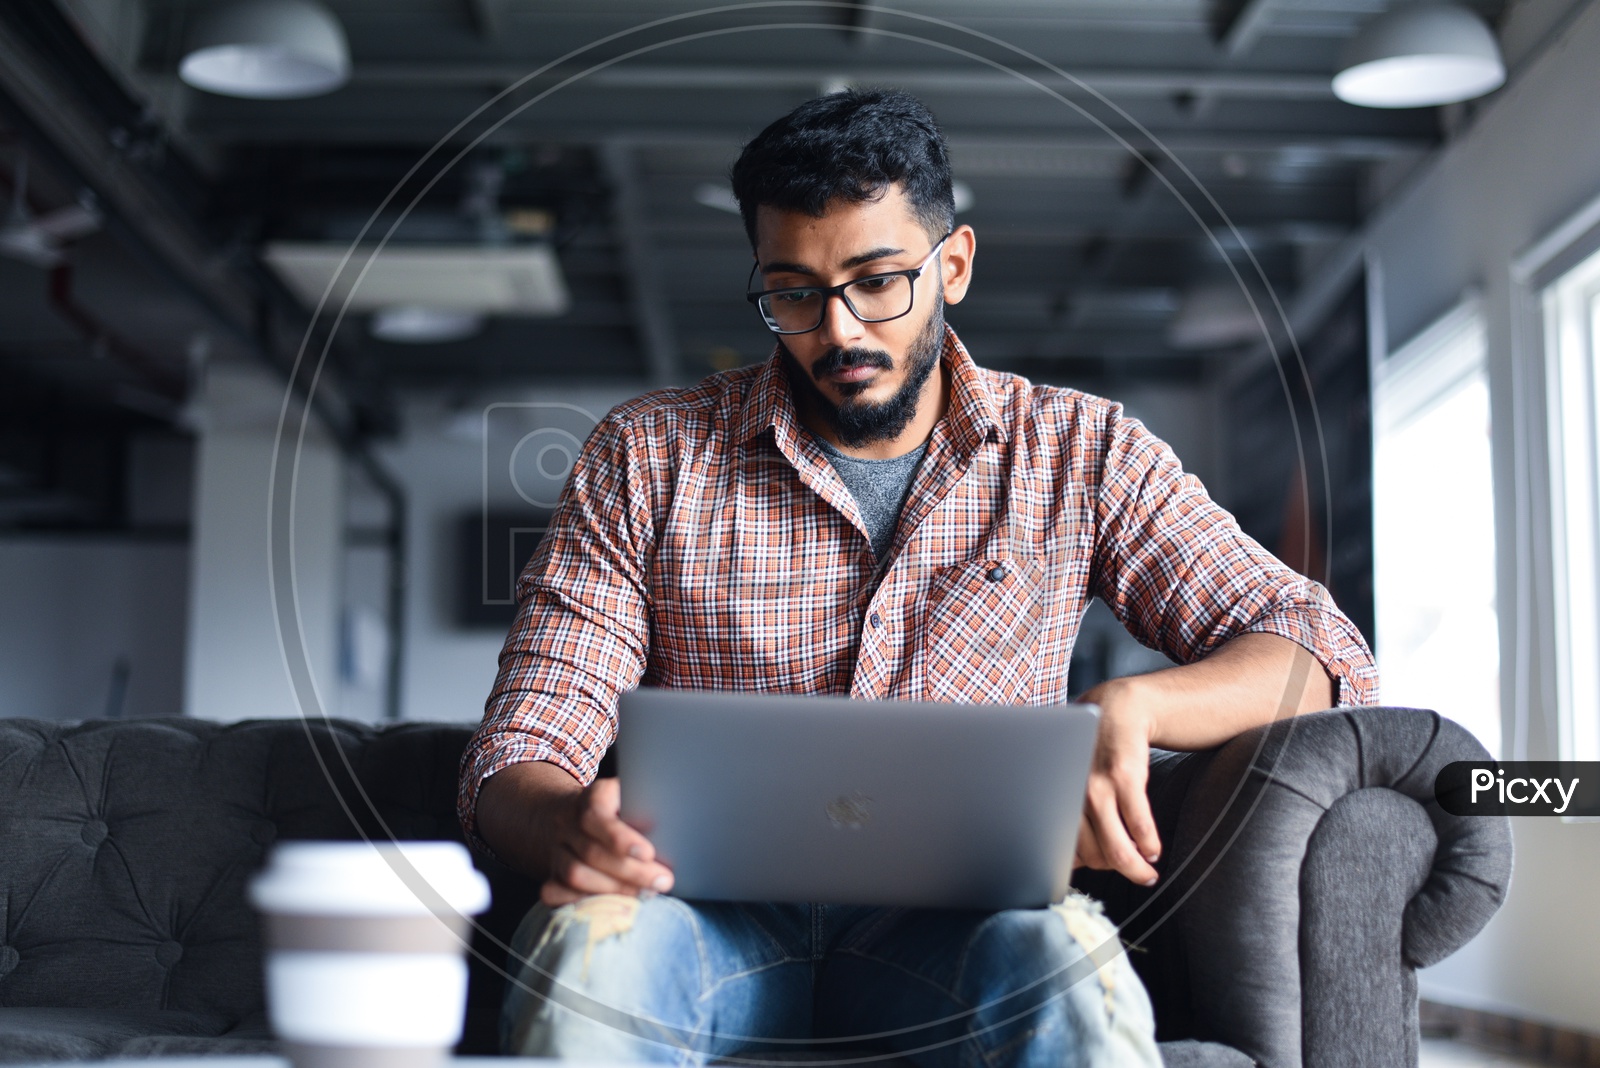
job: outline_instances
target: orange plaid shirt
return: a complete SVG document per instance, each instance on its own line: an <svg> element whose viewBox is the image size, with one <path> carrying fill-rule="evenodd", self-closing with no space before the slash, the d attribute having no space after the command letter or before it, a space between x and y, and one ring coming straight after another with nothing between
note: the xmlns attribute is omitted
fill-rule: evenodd
<svg viewBox="0 0 1600 1068"><path fill-rule="evenodd" d="M477 791L485 778L513 763L548 760L588 784L616 734L617 695L637 685L1006 704L1064 702L1072 648L1089 598L1099 596L1138 639L1182 664L1198 660L1240 632L1276 633L1309 649L1335 679L1338 704L1375 703L1377 671L1362 636L1320 585L1294 572L1247 536L1164 444L1114 402L976 366L951 330L942 355L950 383L949 403L914 477L887 558L875 560L860 509L824 453L799 424L777 351L764 364L712 375L693 387L657 390L615 407L593 431L574 466L547 532L517 582L518 608L483 720L463 755L458 813L474 842Z"/></svg>

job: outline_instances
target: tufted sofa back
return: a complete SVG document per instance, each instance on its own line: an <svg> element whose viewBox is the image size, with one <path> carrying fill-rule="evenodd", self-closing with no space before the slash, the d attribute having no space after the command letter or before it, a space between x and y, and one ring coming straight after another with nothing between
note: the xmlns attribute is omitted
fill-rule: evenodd
<svg viewBox="0 0 1600 1068"><path fill-rule="evenodd" d="M67 724L0 719L0 1007L68 1007L195 1014L230 1024L262 1012L261 946L257 920L245 897L247 884L277 840L382 837L461 840L454 813L457 765L471 729L460 725L408 724L378 728L344 722L260 721L227 725L184 719ZM475 960L467 1052L491 1052L498 991L495 970L504 953L480 935L479 946L491 963ZM533 889L504 870L480 861L494 886L495 906L485 925L504 940L532 899Z"/></svg>

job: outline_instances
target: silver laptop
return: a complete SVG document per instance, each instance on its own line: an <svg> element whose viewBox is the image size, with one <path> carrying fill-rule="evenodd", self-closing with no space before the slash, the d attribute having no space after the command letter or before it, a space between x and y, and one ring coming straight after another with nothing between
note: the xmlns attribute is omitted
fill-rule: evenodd
<svg viewBox="0 0 1600 1068"><path fill-rule="evenodd" d="M1040 906L1063 897L1068 885L1098 718L1094 705L1011 707L641 688L620 697L618 766L624 820L646 832L675 876L674 896L693 899L845 903L989 909Z"/></svg>

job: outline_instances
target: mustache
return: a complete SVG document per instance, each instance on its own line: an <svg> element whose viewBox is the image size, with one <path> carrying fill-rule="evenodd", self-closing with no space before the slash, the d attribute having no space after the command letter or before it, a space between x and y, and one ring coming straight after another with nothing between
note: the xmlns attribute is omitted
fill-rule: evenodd
<svg viewBox="0 0 1600 1068"><path fill-rule="evenodd" d="M886 351L861 348L842 349L834 346L812 363L811 370L814 377L820 377L847 369L865 366L870 366L885 370L893 370L893 360Z"/></svg>

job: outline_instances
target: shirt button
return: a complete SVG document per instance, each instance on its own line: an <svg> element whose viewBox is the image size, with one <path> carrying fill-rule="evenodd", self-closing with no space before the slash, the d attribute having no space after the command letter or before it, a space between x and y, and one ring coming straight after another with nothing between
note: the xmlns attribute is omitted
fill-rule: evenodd
<svg viewBox="0 0 1600 1068"><path fill-rule="evenodd" d="M872 612L870 619L871 623L875 627L881 628L882 622L880 615L876 612Z"/></svg>
<svg viewBox="0 0 1600 1068"><path fill-rule="evenodd" d="M987 579L991 582L999 582L1006 576L1006 569L1002 566L996 566L987 572Z"/></svg>

